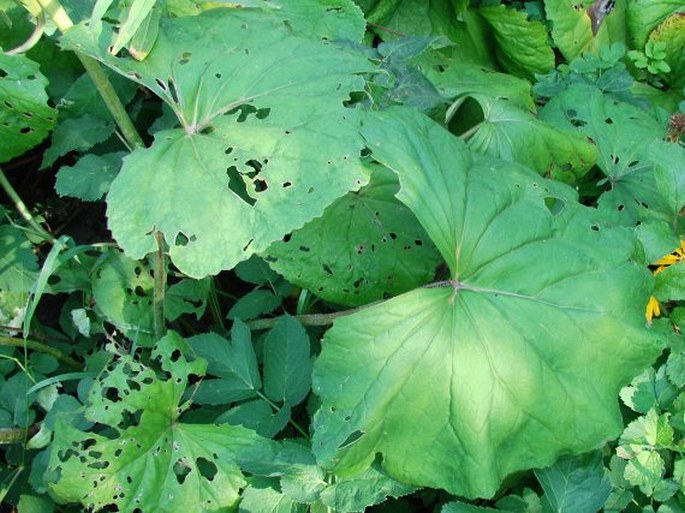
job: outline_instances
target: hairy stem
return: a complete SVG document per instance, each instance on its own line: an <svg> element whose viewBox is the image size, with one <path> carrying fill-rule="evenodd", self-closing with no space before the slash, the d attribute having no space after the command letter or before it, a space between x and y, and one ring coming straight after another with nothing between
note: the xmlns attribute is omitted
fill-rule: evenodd
<svg viewBox="0 0 685 513"><path fill-rule="evenodd" d="M97 61L85 55L75 52L93 82L122 133L128 145L132 148L145 146L142 139L135 128L122 103L103 69ZM38 0L43 10L52 20L61 32L65 32L74 25L72 21L58 0Z"/></svg>
<svg viewBox="0 0 685 513"><path fill-rule="evenodd" d="M62 362L73 368L81 368L81 364L69 356L64 354L60 350L37 341L20 339L11 337L0 336L0 346L10 346L29 349L45 353L50 355Z"/></svg>
<svg viewBox="0 0 685 513"><path fill-rule="evenodd" d="M35 220L23 201L11 184L0 167L0 185L13 202L18 212L39 235L52 243L54 243L56 239L39 224Z"/></svg>
<svg viewBox="0 0 685 513"><path fill-rule="evenodd" d="M163 234L159 231L155 231L154 235L157 243L157 250L155 254L154 273L154 289L153 298L154 320L154 329L156 341L160 339L164 336L166 331L165 320L164 307L166 280L166 269L164 255L164 239Z"/></svg>

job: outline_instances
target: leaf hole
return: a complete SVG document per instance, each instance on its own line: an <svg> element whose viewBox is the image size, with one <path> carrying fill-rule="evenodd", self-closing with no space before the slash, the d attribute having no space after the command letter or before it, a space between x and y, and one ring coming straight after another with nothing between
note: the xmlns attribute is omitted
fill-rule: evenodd
<svg viewBox="0 0 685 513"><path fill-rule="evenodd" d="M592 231L599 232L600 230L600 226L596 224L594 224L590 227Z"/></svg>
<svg viewBox="0 0 685 513"><path fill-rule="evenodd" d="M338 447L338 449L343 449L348 447L359 441L363 437L365 433L359 430L356 430L349 435Z"/></svg>
<svg viewBox="0 0 685 513"><path fill-rule="evenodd" d="M327 275L331 276L334 274L331 268L327 264L323 264L322 267L324 271Z"/></svg>
<svg viewBox="0 0 685 513"><path fill-rule="evenodd" d="M549 196L544 198L544 202L545 206L552 215L555 216L559 214L564 210L565 206L565 202L557 197Z"/></svg>
<svg viewBox="0 0 685 513"><path fill-rule="evenodd" d="M257 201L248 194L246 184L236 166L231 166L227 169L228 185L228 189L233 192L236 196L252 207Z"/></svg>
<svg viewBox="0 0 685 513"><path fill-rule="evenodd" d="M613 120L609 117L607 117L604 121L604 123L608 125L612 125L614 123Z"/></svg>
<svg viewBox="0 0 685 513"><path fill-rule="evenodd" d="M285 189L291 187L292 185L293 184L289 181L285 181L287 182L283 182L282 187L283 188Z"/></svg>
<svg viewBox="0 0 685 513"><path fill-rule="evenodd" d="M214 478L218 472L216 464L202 457L198 457L196 460L196 465L201 476L211 482Z"/></svg>

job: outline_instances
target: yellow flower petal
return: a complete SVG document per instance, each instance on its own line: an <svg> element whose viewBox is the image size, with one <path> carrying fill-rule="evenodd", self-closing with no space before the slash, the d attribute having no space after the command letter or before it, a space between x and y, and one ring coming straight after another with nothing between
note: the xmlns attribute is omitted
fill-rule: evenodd
<svg viewBox="0 0 685 513"><path fill-rule="evenodd" d="M646 317L647 321L651 323L653 317L657 317L661 315L660 304L658 300L654 296L650 296L650 298L646 307Z"/></svg>

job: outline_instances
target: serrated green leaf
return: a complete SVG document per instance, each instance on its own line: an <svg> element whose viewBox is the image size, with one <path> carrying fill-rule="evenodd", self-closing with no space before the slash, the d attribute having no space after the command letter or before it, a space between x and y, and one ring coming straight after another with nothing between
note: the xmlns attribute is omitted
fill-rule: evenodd
<svg viewBox="0 0 685 513"><path fill-rule="evenodd" d="M536 470L535 474L545 493L544 498L555 513L595 513L600 510L605 503L612 489L608 473L603 464L601 452L596 451L575 457L566 456L561 458L550 467L543 469Z"/></svg>
<svg viewBox="0 0 685 513"><path fill-rule="evenodd" d="M440 258L435 248L414 215L394 197L400 185L393 173L384 168L377 167L372 172L370 184L357 192L348 194L328 207L322 217L312 221L283 241L273 244L268 250L270 265L290 281L307 289L326 300L347 305L363 305L388 296L393 296L424 284L433 277Z"/></svg>
<svg viewBox="0 0 685 513"><path fill-rule="evenodd" d="M206 379L201 382L196 393L195 400L201 404L225 404L244 399L255 397L257 391L261 389L261 380L258 369L256 357L252 343L249 329L241 321L237 320L233 324L231 341L229 342L221 336L211 333L195 336L188 339L188 343L198 355L206 359L208 366L207 372L219 379Z"/></svg>
<svg viewBox="0 0 685 513"><path fill-rule="evenodd" d="M554 68L555 63L554 54L548 42L547 30L541 21L529 21L525 13L502 5L478 8L478 12L485 20L492 30L497 47L497 58L501 66L510 73L519 77L533 79L535 74L544 74Z"/></svg>
<svg viewBox="0 0 685 513"><path fill-rule="evenodd" d="M252 482L243 492L239 510L240 513L306 513L308 510L307 505L298 503L282 493L271 487L264 486L258 481L259 486Z"/></svg>
<svg viewBox="0 0 685 513"><path fill-rule="evenodd" d="M659 24L668 18L671 14L679 12L685 12L685 7L680 0L629 0L626 5L626 21L630 40L632 48L643 48L647 42L650 34Z"/></svg>
<svg viewBox="0 0 685 513"><path fill-rule="evenodd" d="M681 352L670 352L666 365L666 373L671 383L675 386L680 388L685 387L685 352L679 351Z"/></svg>
<svg viewBox="0 0 685 513"><path fill-rule="evenodd" d="M0 149L0 163L6 162L39 144L49 133L55 125L58 112L48 105L48 96L45 91L48 81L40 71L38 63L23 55L7 55L0 51L0 138L2 142Z"/></svg>
<svg viewBox="0 0 685 513"><path fill-rule="evenodd" d="M337 479L334 484L328 486L320 493L320 501L325 505L335 511L346 512L364 512L369 507L383 502L391 497L396 498L413 492L416 488L408 484L399 482L391 478L378 466L374 465L358 474Z"/></svg>
<svg viewBox="0 0 685 513"><path fill-rule="evenodd" d="M276 295L271 290L261 289L255 289L240 297L236 303L230 309L226 317L232 320L238 319L245 320L253 319L269 313L273 311L280 306L282 299Z"/></svg>
<svg viewBox="0 0 685 513"><path fill-rule="evenodd" d="M660 415L654 407L646 414L629 423L619 439L620 445L618 453L623 458L628 459L639 453L651 450L658 446L668 446L673 443L674 430L669 423L669 414Z"/></svg>
<svg viewBox="0 0 685 513"><path fill-rule="evenodd" d="M107 321L112 323L126 335L131 340L143 346L149 346L154 343L153 316L152 304L153 300L154 279L151 271L145 264L129 259L118 251L111 251L93 275L92 284L92 290L97 310Z"/></svg>
<svg viewBox="0 0 685 513"><path fill-rule="evenodd" d="M257 285L263 285L272 284L279 280L279 275L271 269L265 260L255 255L253 255L247 260L241 262L235 267L234 271L239 278L243 281Z"/></svg>
<svg viewBox="0 0 685 513"><path fill-rule="evenodd" d="M121 166L121 159L125 154L121 152L102 155L86 154L74 166L62 166L58 172L55 188L60 196L76 197L85 201L97 201L102 199L109 189L111 183L118 173Z"/></svg>
<svg viewBox="0 0 685 513"><path fill-rule="evenodd" d="M664 366L660 366L657 371L651 367L647 369L642 373L634 378L630 384L621 390L620 396L624 403L633 410L639 413L645 414L654 408L664 410L668 407L678 394L678 390L670 383L666 377L666 371Z"/></svg>
<svg viewBox="0 0 685 513"><path fill-rule="evenodd" d="M597 151L594 145L580 134L560 130L555 127L540 120L530 112L513 105L506 100L480 95L472 95L482 108L484 118L478 129L468 141L469 147L478 152L507 161L519 162L544 175L566 183L573 183L587 173L594 164L597 156Z"/></svg>
<svg viewBox="0 0 685 513"><path fill-rule="evenodd" d="M75 26L64 36L69 46L92 55L151 89L173 108L183 128L158 132L150 149L135 151L127 158L108 195L109 228L128 255L140 258L154 248L153 228L164 232L172 260L185 273L196 279L231 267L318 215L337 197L362 185L368 179L358 157L362 148L354 112L343 105L352 92L363 89L362 73L374 69L363 57L328 44L293 36L284 22L255 10L220 10L198 16L163 20L156 45L144 62L112 57L94 41L89 30ZM208 44L196 45L199 37Z"/></svg>
<svg viewBox="0 0 685 513"><path fill-rule="evenodd" d="M629 461L625 469L625 477L633 486L637 486L645 495L650 496L654 493L655 489L659 484L665 472L665 464L661 456L655 451L645 451L640 453L634 458Z"/></svg>
<svg viewBox="0 0 685 513"><path fill-rule="evenodd" d="M465 497L492 497L505 476L516 471L550 464L562 453L580 453L599 446L620 432L623 425L616 399L620 387L660 353L660 342L645 330L642 318L648 294L646 270L630 262L634 244L628 232L599 225L593 212L575 204L568 188L545 181L521 167L471 155L462 143L432 121L409 110L397 109L372 115L364 124L364 135L374 158L399 173L401 188L398 198L413 209L447 262L454 278L438 287L419 289L337 320L325 336L314 370L313 389L323 400L314 420L314 450L321 465L344 474L368 467L379 452L388 475L408 483L442 488ZM561 212L551 212L544 203L552 195L565 205Z"/></svg>
<svg viewBox="0 0 685 513"><path fill-rule="evenodd" d="M78 118L68 118L58 124L53 133L50 147L44 152L41 168L46 168L51 166L59 157L63 156L72 151L84 151L89 149L95 145L108 139L114 132L115 127L113 122L88 114Z"/></svg>
<svg viewBox="0 0 685 513"><path fill-rule="evenodd" d="M264 340L264 392L271 400L288 403L292 406L299 404L309 393L311 382L311 371L310 342L306 331L298 320L290 316L280 318L266 336Z"/></svg>

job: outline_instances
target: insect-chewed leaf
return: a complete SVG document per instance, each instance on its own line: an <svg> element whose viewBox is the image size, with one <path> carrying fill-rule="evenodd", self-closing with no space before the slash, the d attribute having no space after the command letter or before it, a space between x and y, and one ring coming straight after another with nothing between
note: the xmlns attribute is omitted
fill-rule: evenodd
<svg viewBox="0 0 685 513"><path fill-rule="evenodd" d="M370 63L357 53L339 48L319 39L308 39L292 34L289 23L257 10L217 10L192 17L169 19L162 21L158 38L145 62L111 56L97 41L91 28L75 27L65 36L68 46L88 53L153 90L173 109L183 127L157 133L151 148L133 152L112 184L107 198L109 226L115 238L130 256L141 257L156 246L151 232L158 229L164 233L172 260L184 273L197 278L232 267L320 214L336 198L363 185L369 179L358 158L362 145L355 111L343 106L353 92L363 90L364 81L359 74L374 69ZM105 34L112 27L101 25Z"/></svg>
<svg viewBox="0 0 685 513"><path fill-rule="evenodd" d="M579 453L599 446L620 433L622 423L617 398L620 387L658 355L661 344L641 322L648 296L649 273L631 261L635 245L630 232L598 223L595 212L577 204L570 188L540 179L535 173L517 165L471 155L464 144L427 118L412 111L394 110L371 115L362 129L375 158L398 173L401 186L398 198L413 210L448 263L453 278L442 287L419 289L338 320L325 336L314 370L313 389L323 400L315 419L314 450L320 463L344 475L369 466L380 452L384 468L392 477L412 484L442 488L465 497L492 497L504 477L516 471L550 465L561 453Z"/></svg>
<svg viewBox="0 0 685 513"><path fill-rule="evenodd" d="M57 111L48 105L48 96L45 90L48 81L40 71L38 63L23 55L7 55L0 51L0 116L0 138L2 142L0 149L0 163L8 161L37 145L45 138L56 123Z"/></svg>
<svg viewBox="0 0 685 513"><path fill-rule="evenodd" d="M54 498L61 502L81 502L88 508L97 510L107 506L121 512L159 512L166 513L223 511L237 502L239 489L247 484L236 461L239 456L259 444L261 439L254 432L238 426L187 424L179 421L179 402L191 376L203 375L207 363L202 359L190 360L183 354L189 352L186 343L176 334L172 332L159 341L153 353L167 379L162 379L151 369L126 356L104 372L91 388L86 418L109 428L100 433L82 431L71 425L66 418L58 418L48 471L51 477L50 488Z"/></svg>

